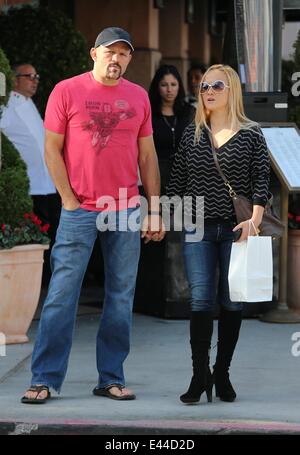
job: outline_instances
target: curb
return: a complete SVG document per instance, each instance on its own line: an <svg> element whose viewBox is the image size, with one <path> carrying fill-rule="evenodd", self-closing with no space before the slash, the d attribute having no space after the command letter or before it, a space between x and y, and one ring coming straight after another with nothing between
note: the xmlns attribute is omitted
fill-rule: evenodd
<svg viewBox="0 0 300 455"><path fill-rule="evenodd" d="M60 434L67 435L154 435L252 435L256 434L261 435L300 435L300 424L287 423L283 422L253 421L206 421L166 420L132 421L128 420L120 421L98 420L100 421L78 420L40 420L12 421L0 420L0 435L56 435Z"/></svg>

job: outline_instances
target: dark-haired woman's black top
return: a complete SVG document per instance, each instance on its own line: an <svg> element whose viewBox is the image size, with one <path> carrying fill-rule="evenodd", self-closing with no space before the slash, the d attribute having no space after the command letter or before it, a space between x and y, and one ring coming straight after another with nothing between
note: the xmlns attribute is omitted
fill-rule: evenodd
<svg viewBox="0 0 300 455"><path fill-rule="evenodd" d="M156 151L158 156L161 179L161 189L162 195L165 191L165 188L168 182L175 155L185 128L194 120L195 112L195 108L187 103L184 103L183 107L176 115L170 116L164 116L160 113L152 113L153 135ZM174 133L171 129L174 128Z"/></svg>

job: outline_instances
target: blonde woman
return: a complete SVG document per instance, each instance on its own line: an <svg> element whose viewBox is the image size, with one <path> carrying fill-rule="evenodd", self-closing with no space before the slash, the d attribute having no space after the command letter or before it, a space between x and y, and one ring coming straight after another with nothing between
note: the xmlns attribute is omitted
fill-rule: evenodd
<svg viewBox="0 0 300 455"><path fill-rule="evenodd" d="M213 141L222 170L236 192L253 199L253 213L251 219L255 227L259 227L267 200L270 168L266 143L258 125L247 118L244 113L240 80L237 74L231 67L223 65L213 65L204 74L200 85L199 100L194 123L187 127L183 135L174 163L168 188L168 196L204 196L204 235L201 241L189 241L185 238L183 247L187 277L191 295L190 341L192 353L193 374L189 389L180 398L183 403L199 402L202 393L206 392L208 402L212 401L212 388L215 383L216 394L221 400L231 402L235 400L236 393L229 379L229 369L239 334L242 318L242 304L230 301L228 285L228 272L231 248L236 231L240 231L240 241L255 233L247 220L237 225L233 205L227 189L217 170L212 153L211 140ZM212 375L209 366L209 353L213 328L213 319L215 300L221 306L218 325L218 345L216 361ZM193 218L197 217L195 204L192 208Z"/></svg>

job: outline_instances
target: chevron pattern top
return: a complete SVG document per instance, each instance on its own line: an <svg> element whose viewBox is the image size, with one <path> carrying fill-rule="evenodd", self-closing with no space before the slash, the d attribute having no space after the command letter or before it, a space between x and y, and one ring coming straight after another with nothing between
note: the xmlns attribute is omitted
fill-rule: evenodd
<svg viewBox="0 0 300 455"><path fill-rule="evenodd" d="M176 154L167 191L167 196L192 196L185 205L185 211L196 216L202 215L206 219L234 219L234 210L232 201L221 177L218 172L214 162L208 132L204 129L201 134L199 142L195 144L195 123L191 123L185 130ZM257 127L250 129L241 129L216 151L221 168L236 193L252 199L254 204L264 206L267 201L270 172L270 166L267 146L262 131ZM196 207L195 196L204 196L204 205Z"/></svg>

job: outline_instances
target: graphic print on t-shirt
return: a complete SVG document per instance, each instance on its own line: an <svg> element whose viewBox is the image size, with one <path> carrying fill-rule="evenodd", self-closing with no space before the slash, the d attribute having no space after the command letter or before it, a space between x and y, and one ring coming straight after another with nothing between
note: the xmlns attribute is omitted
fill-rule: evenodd
<svg viewBox="0 0 300 455"><path fill-rule="evenodd" d="M106 147L115 129L122 121L135 117L136 113L135 109L131 107L127 101L123 100L117 100L114 104L91 101L86 101L86 108L89 112L90 120L82 123L82 129L85 131L90 131L91 137L91 144L96 149L96 153L100 153L102 149Z"/></svg>

